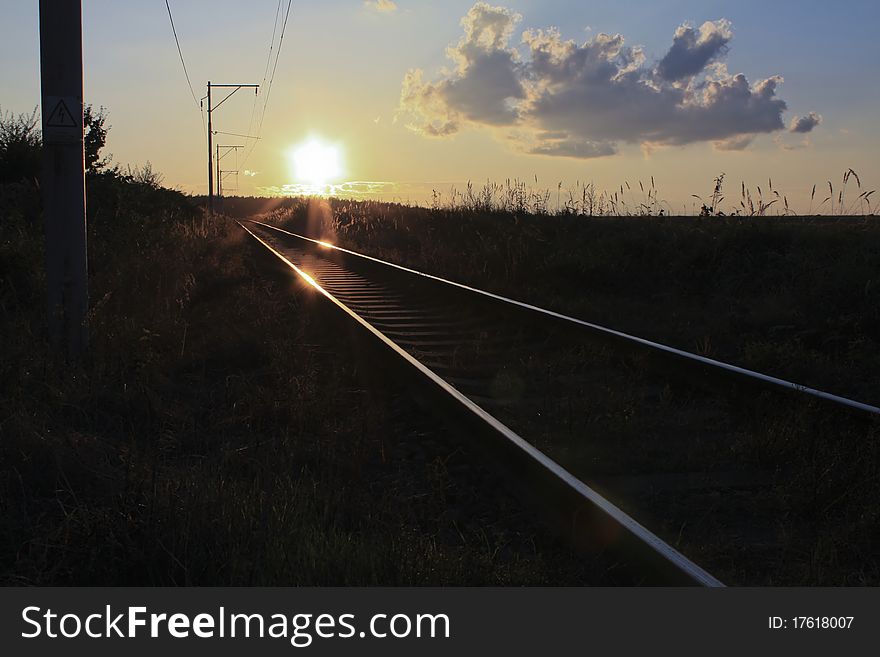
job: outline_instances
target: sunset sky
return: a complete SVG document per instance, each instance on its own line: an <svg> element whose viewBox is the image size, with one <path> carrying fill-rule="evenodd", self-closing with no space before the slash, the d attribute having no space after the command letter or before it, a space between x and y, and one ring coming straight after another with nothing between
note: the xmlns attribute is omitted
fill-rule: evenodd
<svg viewBox="0 0 880 657"><path fill-rule="evenodd" d="M826 2L738 0L512 1L484 4L471 1L294 1L257 147L225 167L240 167L239 194L267 194L302 182L292 164L291 149L310 140L339 149L341 169L332 182L362 181L349 189L390 199L425 201L433 187L443 192L468 180L522 178L550 188L593 180L601 189L655 177L661 196L678 208L692 203L691 194L708 194L715 174L725 171L734 186L764 184L769 178L799 206L808 201L812 184L839 180L845 168L854 168L867 186L880 184L880 131L876 119L880 98L880 41L876 37L880 6L873 0L853 0L844 6ZM168 185L193 193L206 192L205 134L199 110L186 83L163 0L84 0L85 101L108 108L111 126L108 149L120 164L152 163ZM264 78L278 0L177 0L170 2L184 56L197 98L205 95L205 83L260 83ZM0 30L0 108L18 113L32 110L39 103L38 2L6 0ZM256 132L267 89L255 101L252 92L243 89L215 113L215 129L235 133ZM246 144L241 138L220 135L220 144Z"/></svg>

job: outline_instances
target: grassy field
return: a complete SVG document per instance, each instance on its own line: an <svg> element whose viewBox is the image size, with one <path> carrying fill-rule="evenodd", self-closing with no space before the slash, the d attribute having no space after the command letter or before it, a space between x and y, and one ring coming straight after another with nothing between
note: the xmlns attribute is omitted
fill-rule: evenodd
<svg viewBox="0 0 880 657"><path fill-rule="evenodd" d="M875 217L623 217L544 216L506 212L479 212L472 209L431 209L370 202L292 201L265 214L290 228L402 264L711 357L717 358L874 403L880 400L880 383L875 375L880 363L880 223ZM260 209L260 205L242 204L242 209Z"/></svg>
<svg viewBox="0 0 880 657"><path fill-rule="evenodd" d="M182 195L159 188L151 175L121 180L114 173L89 180L92 351L83 362L71 365L55 361L45 350L40 204L28 184L3 186L0 213L0 338L4 345L0 378L0 579L4 584L389 585L467 585L576 584L608 581L607 564L587 563L558 546L506 493L491 471L478 466L402 393L395 382L368 377L348 334L328 323L319 304L274 269L229 220L205 221Z"/></svg>
<svg viewBox="0 0 880 657"><path fill-rule="evenodd" d="M0 308L4 348L0 413L0 576L7 584L545 584L619 583L609 563L585 561L557 545L507 493L501 481L423 414L392 380L377 379L344 329L330 328L320 305L263 257L227 218L207 222L187 198L160 187L151 170L120 177L119 171L91 176L89 189L92 351L87 359L70 367L45 352L40 211L35 189L24 182L0 186ZM372 254L658 340L868 401L880 398L875 376L880 338L880 231L873 218L588 217L539 215L468 207L418 208L364 201L228 200L230 214L264 213L265 219ZM877 431L843 444L838 426L821 426L805 415L769 425L764 432L742 433L731 451L760 471L781 462L772 496L774 532L794 530L785 543L791 562L774 581L855 584L877 581L878 522L869 500L877 497ZM653 425L649 416L632 415L636 398L614 394L603 417L627 436ZM662 459L670 456L622 442L631 456ZM749 576L728 554L730 581ZM652 514L678 503L662 497L650 500ZM739 501L728 510L742 519L754 514ZM689 415L663 429L671 435L696 417ZM718 525L704 522L696 537L712 535ZM864 567L852 567L853 547L864 555ZM586 413L577 421L594 431L596 419ZM545 448L566 457L548 433ZM674 513L685 518L695 507L684 503ZM641 467L626 456L614 467ZM562 368L578 358L563 354Z"/></svg>
<svg viewBox="0 0 880 657"><path fill-rule="evenodd" d="M876 276L880 262L880 232L873 218L561 217L402 207L397 205L311 200L276 209L265 217L295 230L424 270L688 349L877 404L878 312ZM855 423L801 403L783 404L773 397L716 397L683 389L636 361L622 362L607 350L587 344L542 351L507 373L530 384L537 394L532 401L498 411L500 418L725 581L733 583L804 585L862 585L880 582L880 523L874 502L880 495L876 466L880 447L878 426ZM579 382L569 396L541 395L569 377ZM694 481L699 473L711 486Z"/></svg>

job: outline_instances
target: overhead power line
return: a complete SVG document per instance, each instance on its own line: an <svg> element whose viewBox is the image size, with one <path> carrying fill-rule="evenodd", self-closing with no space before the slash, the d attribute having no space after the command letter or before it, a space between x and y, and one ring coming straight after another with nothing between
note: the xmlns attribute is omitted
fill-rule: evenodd
<svg viewBox="0 0 880 657"><path fill-rule="evenodd" d="M292 5L292 0L288 0L288 4L275 56L275 60L269 81L264 102L263 110L260 122L260 126L258 130L258 134L260 133L268 104L273 84L282 47L287 24Z"/></svg>
<svg viewBox="0 0 880 657"><path fill-rule="evenodd" d="M272 53L274 48L275 39L283 0L278 0L278 4L276 8L275 20L273 26L273 31L270 46L263 78L263 82L265 82L268 76Z"/></svg>
<svg viewBox="0 0 880 657"><path fill-rule="evenodd" d="M280 14L283 0L278 0L272 34L269 47L266 64L263 77L261 81L261 86L265 87L271 63ZM247 132L250 133L254 128L254 121L259 97L255 95L253 103L251 116ZM249 156L247 153L245 159Z"/></svg>
<svg viewBox="0 0 880 657"><path fill-rule="evenodd" d="M210 81L207 82L207 132L208 158L208 211L209 215L213 215L214 211L214 177L212 144L214 133L212 125L212 117L213 113L238 91L243 88L251 88L258 91L260 85L256 84L214 84ZM223 99L218 103L214 104L212 98L212 88L231 89Z"/></svg>
<svg viewBox="0 0 880 657"><path fill-rule="evenodd" d="M202 114L201 104L195 94L188 72L178 36L169 2L169 0L165 0L166 7L180 60L192 98L198 108L203 121L204 123L204 117Z"/></svg>
<svg viewBox="0 0 880 657"><path fill-rule="evenodd" d="M247 139L258 140L261 138L256 136L255 136L229 132L214 130L213 134L217 135L221 135L234 136Z"/></svg>
<svg viewBox="0 0 880 657"><path fill-rule="evenodd" d="M272 64L272 71L267 85L260 117L256 133L259 138L262 133L262 129L275 76L281 52L284 37L291 11L292 5L292 0L288 0L288 4L285 12L277 47L275 50L275 55L274 64ZM270 46L266 69L263 80L265 84L265 76L269 69L269 65L272 60L272 54L276 32L278 25L279 12L283 0L279 0L279 2L276 12L275 24L273 28L273 36ZM254 141L252 147L246 152L242 163L242 167L245 165L256 148L257 141Z"/></svg>
<svg viewBox="0 0 880 657"><path fill-rule="evenodd" d="M213 211L214 177L212 143L214 134L223 134L248 139L253 142L242 147L245 152L243 167L261 139L262 129L274 80L277 70L286 29L291 13L293 1L289 0L282 16L283 0L278 0L273 25L272 38L270 42L262 84L230 84L219 85L208 82L206 96L201 99L197 97L191 81L174 20L169 0L164 0L181 65L193 100L199 109L203 124L206 129L208 148L208 199L209 213ZM262 107L258 111L256 96L253 105L248 129L245 134L229 132L214 131L212 127L212 113L238 90L244 87L256 88L265 87L266 93L262 100ZM213 104L211 90L220 87L232 89L219 103ZM205 114L204 100L207 100L207 120ZM260 111L258 124L256 115ZM220 173L218 169L218 184L220 180Z"/></svg>

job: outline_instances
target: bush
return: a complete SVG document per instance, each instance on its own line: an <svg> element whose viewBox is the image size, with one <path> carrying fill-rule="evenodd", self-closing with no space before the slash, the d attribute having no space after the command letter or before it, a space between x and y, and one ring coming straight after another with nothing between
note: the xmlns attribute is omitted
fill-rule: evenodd
<svg viewBox="0 0 880 657"><path fill-rule="evenodd" d="M39 178L41 165L42 136L39 127L39 111L36 107L30 114L24 113L18 115L0 110L0 184L27 182L32 183ZM86 173L97 173L103 171L109 164L109 160L100 156L106 144L107 133L110 126L106 124L108 116L104 106L95 111L92 105L86 105L84 109L84 138Z"/></svg>
<svg viewBox="0 0 880 657"><path fill-rule="evenodd" d="M9 183L35 180L39 175L41 163L41 148L42 144L41 133L37 126L39 120L36 107L31 114L23 114L15 115L10 112L0 111L0 183Z"/></svg>

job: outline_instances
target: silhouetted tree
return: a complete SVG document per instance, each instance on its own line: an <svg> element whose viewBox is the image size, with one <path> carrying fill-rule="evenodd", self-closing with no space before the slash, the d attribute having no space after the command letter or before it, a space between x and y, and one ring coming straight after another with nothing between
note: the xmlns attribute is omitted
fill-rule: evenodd
<svg viewBox="0 0 880 657"><path fill-rule="evenodd" d="M42 144L40 131L37 126L39 122L37 108L29 115L25 113L17 115L0 111L0 183L18 182L24 180L32 181L38 178L41 165L40 153Z"/></svg>
<svg viewBox="0 0 880 657"><path fill-rule="evenodd" d="M38 178L40 173L42 140L37 107L30 113L16 114L0 111L0 183L19 182L23 180L32 181ZM102 158L101 153L106 143L107 133L110 127L107 123L107 111L103 106L95 110L91 104L84 107L84 135L85 165L87 173L97 173L105 169L109 162L109 158Z"/></svg>
<svg viewBox="0 0 880 657"><path fill-rule="evenodd" d="M109 159L101 159L101 150L105 147L107 132L111 126L106 125L107 111L102 105L97 111L93 110L93 106L89 104L84 107L84 130L85 164L87 173L97 173L106 167L109 162Z"/></svg>

